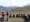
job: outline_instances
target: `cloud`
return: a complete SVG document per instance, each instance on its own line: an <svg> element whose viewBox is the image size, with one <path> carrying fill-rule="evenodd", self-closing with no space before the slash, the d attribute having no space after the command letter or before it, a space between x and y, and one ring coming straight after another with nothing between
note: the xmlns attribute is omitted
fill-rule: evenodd
<svg viewBox="0 0 30 22"><path fill-rule="evenodd" d="M30 0L0 0L0 5L7 6L7 7L10 6L23 6L28 4L29 2L30 4Z"/></svg>

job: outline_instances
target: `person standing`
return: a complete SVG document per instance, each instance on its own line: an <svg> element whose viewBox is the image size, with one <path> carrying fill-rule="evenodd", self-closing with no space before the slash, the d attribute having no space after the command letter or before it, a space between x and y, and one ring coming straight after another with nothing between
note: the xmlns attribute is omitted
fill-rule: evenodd
<svg viewBox="0 0 30 22"><path fill-rule="evenodd" d="M28 22L29 18L29 16L27 15L25 16L24 17L24 22Z"/></svg>
<svg viewBox="0 0 30 22"><path fill-rule="evenodd" d="M29 16L29 22L30 22L30 14Z"/></svg>
<svg viewBox="0 0 30 22"><path fill-rule="evenodd" d="M4 17L5 15L3 11L2 14L2 15L4 21Z"/></svg>
<svg viewBox="0 0 30 22"><path fill-rule="evenodd" d="M2 12L2 18L3 20L0 22L4 21L4 16L5 16L4 12Z"/></svg>
<svg viewBox="0 0 30 22"><path fill-rule="evenodd" d="M7 22L8 20L8 11L6 15L7 15Z"/></svg>
<svg viewBox="0 0 30 22"><path fill-rule="evenodd" d="M11 12L9 17L12 17L12 13Z"/></svg>

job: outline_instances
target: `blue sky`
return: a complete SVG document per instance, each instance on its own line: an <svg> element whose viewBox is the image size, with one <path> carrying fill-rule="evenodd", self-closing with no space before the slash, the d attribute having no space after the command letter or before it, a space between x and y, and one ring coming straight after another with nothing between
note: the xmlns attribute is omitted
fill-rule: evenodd
<svg viewBox="0 0 30 22"><path fill-rule="evenodd" d="M0 0L0 5L4 6L8 6L6 7L11 6L23 6L29 4L30 4L30 0Z"/></svg>

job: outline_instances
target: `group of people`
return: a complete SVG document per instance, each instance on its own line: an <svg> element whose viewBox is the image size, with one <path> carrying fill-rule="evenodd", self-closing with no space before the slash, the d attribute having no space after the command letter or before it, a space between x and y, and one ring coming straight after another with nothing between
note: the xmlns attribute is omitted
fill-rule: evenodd
<svg viewBox="0 0 30 22"><path fill-rule="evenodd" d="M24 15L24 22L30 22L30 15L28 14L29 15Z"/></svg>
<svg viewBox="0 0 30 22"><path fill-rule="evenodd" d="M24 15L24 22L29 22L30 20L30 15L28 14L29 15ZM4 17L5 15L3 11L2 14L3 19L4 21ZM7 22L8 20L8 12L6 13L7 17ZM15 15L12 16L15 17ZM10 15L10 17L11 17L11 16Z"/></svg>

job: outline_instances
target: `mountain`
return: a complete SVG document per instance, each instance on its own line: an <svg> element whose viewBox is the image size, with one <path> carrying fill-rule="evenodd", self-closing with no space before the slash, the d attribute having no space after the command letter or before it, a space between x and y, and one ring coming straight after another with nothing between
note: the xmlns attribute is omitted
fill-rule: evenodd
<svg viewBox="0 0 30 22"><path fill-rule="evenodd" d="M8 11L12 9L13 11L15 7L6 7L0 6L0 11L3 10Z"/></svg>
<svg viewBox="0 0 30 22"><path fill-rule="evenodd" d="M3 10L7 11L16 9L17 8L19 7L17 6L18 7L14 6L8 7L0 6L0 11ZM28 6L20 7L18 8L30 8L30 5L26 5Z"/></svg>

